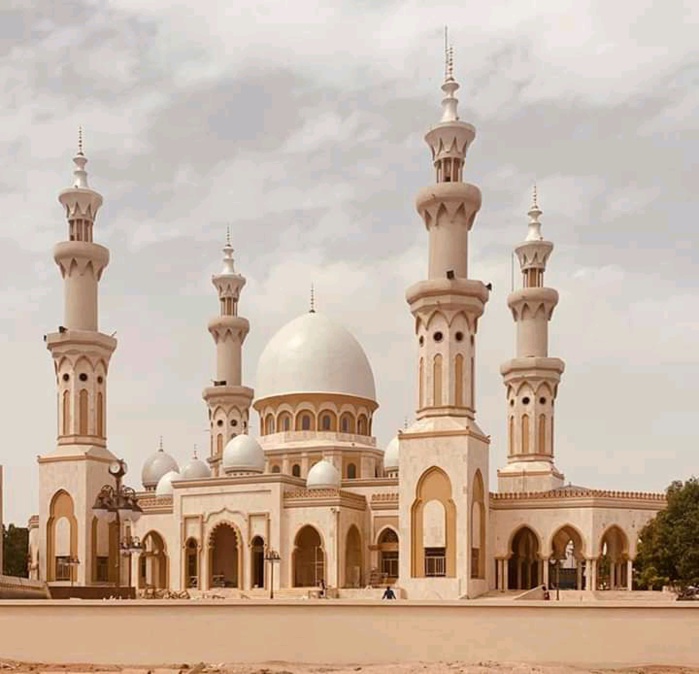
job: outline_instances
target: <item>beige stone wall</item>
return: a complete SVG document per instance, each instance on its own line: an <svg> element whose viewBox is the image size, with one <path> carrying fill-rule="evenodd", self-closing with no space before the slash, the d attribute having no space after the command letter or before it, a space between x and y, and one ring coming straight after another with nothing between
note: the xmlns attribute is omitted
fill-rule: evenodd
<svg viewBox="0 0 699 674"><path fill-rule="evenodd" d="M347 601L290 603L250 601L223 603L148 601L110 603L83 600L79 602L64 601L4 602L0 618L0 650L5 658L60 663L75 662L137 664L197 662L262 662L271 660L332 664L431 661L555 662L588 665L636 665L640 664L699 665L699 605L680 603L660 606L640 602L582 606L551 602L477 602L364 603ZM121 648L113 636L127 634L129 648ZM186 635L186 638L168 638L162 635Z"/></svg>

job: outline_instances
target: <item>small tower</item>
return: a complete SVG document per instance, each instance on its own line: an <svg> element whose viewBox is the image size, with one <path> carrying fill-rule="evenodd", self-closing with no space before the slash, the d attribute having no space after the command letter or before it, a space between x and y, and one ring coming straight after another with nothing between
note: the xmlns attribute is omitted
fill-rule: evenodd
<svg viewBox="0 0 699 674"><path fill-rule="evenodd" d="M554 246L543 238L539 219L542 213L538 205L535 186L532 205L528 213L530 219L526 240L515 248L523 276L523 287L508 295L508 303L517 326L517 356L500 367L507 391L508 445L508 465L498 471L499 492L524 492L545 491L562 486L564 477L554 466L554 404L561 376L564 371L564 361L548 356L548 325L558 301L558 291L544 286L544 275L548 259Z"/></svg>
<svg viewBox="0 0 699 674"><path fill-rule="evenodd" d="M249 410L254 394L252 389L242 385L242 346L249 331L249 321L238 315L238 304L240 293L246 282L245 278L235 271L233 255L234 250L230 242L230 235L228 232L224 249L223 267L220 273L212 276L212 282L218 293L221 313L210 321L208 327L216 345L216 378L212 385L204 389L203 398L208 406L211 438L209 463L215 476L219 474L222 454L227 441L238 434L248 433Z"/></svg>
<svg viewBox="0 0 699 674"><path fill-rule="evenodd" d="M68 224L67 239L55 245L54 256L64 282L64 317L58 330L45 336L46 345L53 358L56 376L58 421L56 449L39 457L40 475L40 550L41 578L50 582L65 580L67 556L81 559L74 578L78 585L97 581L95 548L107 555L117 554L108 548L107 533L94 529L92 506L101 486L109 479L106 468L116 458L107 449L106 410L107 378L110 360L117 344L115 339L100 332L98 322L98 286L109 260L109 250L93 241L95 220L103 201L102 196L88 185L85 157L80 134L77 153L74 159L74 184L60 193L58 198L65 210Z"/></svg>
<svg viewBox="0 0 699 674"><path fill-rule="evenodd" d="M400 584L408 593L419 592L421 597L440 597L444 591L459 595L475 596L487 590L486 571L487 512L484 485L488 485L489 441L475 420L475 338L479 321L489 297L489 289L481 281L468 278L468 238L482 201L479 188L463 181L466 154L475 137L475 127L459 119L455 92L460 88L453 75L453 51L447 48L442 119L425 135L435 173L435 182L417 193L416 207L428 233L428 277L407 289L406 298L415 321L417 356L417 421L399 435Z"/></svg>

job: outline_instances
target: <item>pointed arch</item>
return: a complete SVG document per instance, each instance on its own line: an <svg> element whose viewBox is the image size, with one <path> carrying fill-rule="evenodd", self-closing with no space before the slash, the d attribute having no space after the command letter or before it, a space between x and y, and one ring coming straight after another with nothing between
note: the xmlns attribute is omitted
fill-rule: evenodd
<svg viewBox="0 0 699 674"><path fill-rule="evenodd" d="M47 522L47 546L46 575L47 581L70 580L73 572L73 566L69 563L70 559L77 557L77 520L75 516L74 503L72 496L65 489L60 489L53 496L49 505L49 516Z"/></svg>
<svg viewBox="0 0 699 674"><path fill-rule="evenodd" d="M470 522L470 531L469 538L471 542L471 578L485 579L486 546L486 520L485 497L485 489L481 470L477 469L473 477Z"/></svg>
<svg viewBox="0 0 699 674"><path fill-rule="evenodd" d="M210 531L207 539L209 566L209 587L230 587L242 589L243 567L243 552L242 537L238 528L233 522L226 520L218 522Z"/></svg>
<svg viewBox="0 0 699 674"><path fill-rule="evenodd" d="M514 421L515 421L514 416L510 415L509 419L508 428L508 441L509 455L514 455L514 446L515 448L514 437L515 432Z"/></svg>
<svg viewBox="0 0 699 674"><path fill-rule="evenodd" d="M537 433L538 448L537 449L539 454L546 454L546 417L543 413L539 415L538 424L538 435Z"/></svg>
<svg viewBox="0 0 699 674"><path fill-rule="evenodd" d="M344 585L346 587L358 588L363 586L363 556L362 537L356 525L352 523L347 531L345 539L345 562Z"/></svg>
<svg viewBox="0 0 699 674"><path fill-rule="evenodd" d="M138 570L139 588L152 587L158 589L169 589L169 559L165 539L157 530L149 530L142 539L143 549L139 556Z"/></svg>
<svg viewBox="0 0 699 674"><path fill-rule="evenodd" d="M456 574L456 507L453 499L451 482L445 471L435 465L423 472L416 485L416 496L411 507L411 577L424 577L428 575L440 575L454 578ZM437 501L442 507L444 520L440 536L444 541L444 546L425 548L425 507L431 501Z"/></svg>
<svg viewBox="0 0 699 674"><path fill-rule="evenodd" d="M324 541L321 534L316 527L308 524L303 526L298 530L294 539L294 549L292 555L292 578L294 587L317 587L321 580L325 580L325 570L326 566Z"/></svg>
<svg viewBox="0 0 699 674"><path fill-rule="evenodd" d="M425 380L424 371L424 358L421 357L419 360L418 387L418 409L422 409L424 406L424 378Z"/></svg>
<svg viewBox="0 0 699 674"><path fill-rule="evenodd" d="M511 535L508 544L508 588L513 589L530 589L540 584L541 580L541 537L533 528L527 525L521 525Z"/></svg>
<svg viewBox="0 0 699 674"><path fill-rule="evenodd" d="M101 438L105 438L105 420L104 399L103 394L101 391L97 393L96 400L97 409L96 410L96 435Z"/></svg>

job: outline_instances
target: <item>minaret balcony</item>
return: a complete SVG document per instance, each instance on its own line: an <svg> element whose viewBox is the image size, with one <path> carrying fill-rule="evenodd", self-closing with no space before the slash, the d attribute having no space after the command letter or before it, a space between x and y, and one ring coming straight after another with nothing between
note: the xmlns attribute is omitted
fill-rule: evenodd
<svg viewBox="0 0 699 674"><path fill-rule="evenodd" d="M559 299L558 293L555 289L543 287L529 287L520 289L511 293L508 297L507 302L515 321L534 319L540 316L547 320L550 320L554 310L558 303Z"/></svg>
<svg viewBox="0 0 699 674"><path fill-rule="evenodd" d="M93 352L101 356L105 354L110 355L115 351L118 342L114 337L95 331L61 329L61 325L58 332L47 334L45 338L46 346L50 351L62 355L74 355L87 354Z"/></svg>
<svg viewBox="0 0 699 674"><path fill-rule="evenodd" d="M522 357L512 359L501 365L500 372L504 379L505 385L514 384L526 380L531 382L546 381L554 384L558 384L565 369L565 362L558 358L544 357L533 356L535 357Z"/></svg>
<svg viewBox="0 0 699 674"><path fill-rule="evenodd" d="M432 151L433 159L437 161L444 157L457 157L464 160L468 148L476 137L476 129L472 124L458 120L454 120L437 124L429 130L425 136L425 140Z"/></svg>
<svg viewBox="0 0 699 674"><path fill-rule="evenodd" d="M489 297L489 288L479 280L457 278L449 279L445 278L421 281L409 287L406 293L406 299L414 315L430 312L436 310L465 312L471 317L476 319L482 315Z"/></svg>
<svg viewBox="0 0 699 674"><path fill-rule="evenodd" d="M103 271L108 265L110 258L109 251L106 247L92 242L76 241L63 241L54 246L54 259L60 269L63 279L69 273L75 271L80 274L84 273L88 266L92 267L96 278L99 282Z"/></svg>
<svg viewBox="0 0 699 674"><path fill-rule="evenodd" d="M238 316L221 315L210 320L208 324L208 329L216 342L230 338L238 341L242 344L249 331L249 321L245 318Z"/></svg>
<svg viewBox="0 0 699 674"><path fill-rule="evenodd" d="M480 190L475 186L469 183L459 182L439 182L420 190L416 197L416 209L425 222L427 229L442 224L446 218L446 223L462 224L471 229L477 213L481 206L482 198Z"/></svg>

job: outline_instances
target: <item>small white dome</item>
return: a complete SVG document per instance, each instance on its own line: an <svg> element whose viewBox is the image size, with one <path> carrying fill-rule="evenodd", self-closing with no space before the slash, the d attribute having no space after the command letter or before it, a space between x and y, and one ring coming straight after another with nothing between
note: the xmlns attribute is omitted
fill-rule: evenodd
<svg viewBox="0 0 699 674"><path fill-rule="evenodd" d="M161 444L158 450L144 462L141 475L144 488L149 489L154 489L163 476L170 471L179 471L179 467L175 459L164 451Z"/></svg>
<svg viewBox="0 0 699 674"><path fill-rule="evenodd" d="M340 473L330 461L324 459L315 464L309 471L306 482L306 486L310 489L335 488L339 488L341 481Z"/></svg>
<svg viewBox="0 0 699 674"><path fill-rule="evenodd" d="M321 314L310 312L293 320L280 329L267 344L258 362L256 390L258 400L273 396L294 393L336 393L355 396L374 401L376 397L374 377L369 361L360 344L348 330Z"/></svg>
<svg viewBox="0 0 699 674"><path fill-rule="evenodd" d="M160 478L155 491L156 497L161 497L171 495L174 491L172 483L180 478L180 474L176 471L169 471Z"/></svg>
<svg viewBox="0 0 699 674"><path fill-rule="evenodd" d="M223 452L223 466L226 471L256 472L260 473L264 472L265 460L264 452L257 440L246 434L240 434L231 439L227 444Z"/></svg>
<svg viewBox="0 0 699 674"><path fill-rule="evenodd" d="M206 462L198 458L196 452L195 452L189 463L184 467L180 473L181 479L199 479L211 477L211 471Z"/></svg>
<svg viewBox="0 0 699 674"><path fill-rule="evenodd" d="M384 469L387 471L396 471L399 467L399 439L397 435L390 441L385 450L384 455Z"/></svg>

